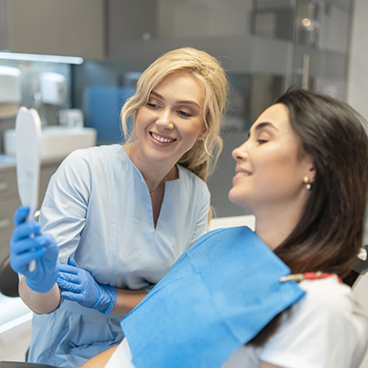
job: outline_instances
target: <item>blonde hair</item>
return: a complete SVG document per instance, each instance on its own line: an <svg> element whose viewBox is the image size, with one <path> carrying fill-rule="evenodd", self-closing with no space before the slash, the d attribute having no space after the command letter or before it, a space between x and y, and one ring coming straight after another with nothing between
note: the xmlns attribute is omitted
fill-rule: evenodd
<svg viewBox="0 0 368 368"><path fill-rule="evenodd" d="M207 53L193 48L181 48L166 53L155 61L146 69L138 80L136 93L132 97L128 99L122 109L121 114L123 132L127 137L128 133L127 121L131 117L135 120L140 107L146 104L153 89L168 75L177 72L186 72L196 77L203 85L205 89L205 97L203 113L204 123L207 135L203 140L197 140L193 147L188 151L179 159L178 163L192 172L206 182L209 174L211 174L221 151L223 144L220 135L221 124L224 116L225 108L227 101L227 79L224 70L218 61L213 57ZM136 140L135 123L132 132L126 144L130 144Z"/></svg>

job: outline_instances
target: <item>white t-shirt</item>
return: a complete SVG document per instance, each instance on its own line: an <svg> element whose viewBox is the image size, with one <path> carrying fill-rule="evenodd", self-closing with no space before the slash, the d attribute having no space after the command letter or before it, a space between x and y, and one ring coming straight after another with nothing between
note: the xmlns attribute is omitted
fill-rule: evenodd
<svg viewBox="0 0 368 368"><path fill-rule="evenodd" d="M221 368L256 368L263 361L287 368L358 368L365 354L368 343L368 317L361 309L355 300L350 287L339 283L336 277L331 277L325 279L309 281L304 281L299 284L307 292L306 296L294 305L289 312L284 313L281 325L277 331L269 340L264 347L256 348L247 345L239 348ZM127 339L124 339L107 364L105 368L134 368Z"/></svg>

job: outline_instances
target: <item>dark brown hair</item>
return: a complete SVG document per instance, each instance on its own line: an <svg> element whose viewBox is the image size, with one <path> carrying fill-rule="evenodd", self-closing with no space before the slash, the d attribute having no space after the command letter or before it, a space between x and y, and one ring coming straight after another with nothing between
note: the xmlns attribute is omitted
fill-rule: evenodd
<svg viewBox="0 0 368 368"><path fill-rule="evenodd" d="M302 90L294 90L286 93L275 102L281 103L288 107L290 123L300 140L302 150L307 154L312 157L316 173L310 196L303 214L298 224L286 240L274 251L291 269L292 273L312 271L321 271L335 273L342 277L347 275L356 262L356 257L363 242L363 223L368 191L368 138L365 123L356 111L343 102L331 97Z"/></svg>
<svg viewBox="0 0 368 368"><path fill-rule="evenodd" d="M363 243L363 223L368 191L368 139L366 122L356 111L343 102L331 97L304 90L289 90L274 103L282 103L288 108L290 124L301 142L301 150L313 159L316 174L309 198L300 221L287 239L275 249L275 254L289 266L292 273L314 272L319 271L337 274L342 277L346 276L357 261L357 255ZM250 342L258 346L263 344L274 331L280 322L278 316Z"/></svg>

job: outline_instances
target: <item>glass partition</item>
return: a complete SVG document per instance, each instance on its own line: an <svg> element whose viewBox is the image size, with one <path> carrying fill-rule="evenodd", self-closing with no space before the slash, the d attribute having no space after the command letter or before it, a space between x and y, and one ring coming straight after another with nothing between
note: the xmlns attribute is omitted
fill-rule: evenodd
<svg viewBox="0 0 368 368"><path fill-rule="evenodd" d="M182 39L186 38L209 37L243 35L249 33L253 0L157 0L157 28L156 33L158 38L175 38Z"/></svg>
<svg viewBox="0 0 368 368"><path fill-rule="evenodd" d="M231 156L232 149L246 140L249 128L262 111L268 107L291 85L327 93L345 100L352 5L353 0L139 0L145 12L132 0L109 0L109 47L111 58L107 63L93 63L93 72L89 69L90 61L74 69L85 71L76 75L76 88L87 90L98 75L117 80L118 87L126 87L121 81L125 80L124 73L143 70L152 62L166 51L185 46L190 46L207 51L221 61L228 74L231 87L229 106L223 130L224 148L215 172L208 184L212 193L212 203L219 217L244 214L242 210L228 201L227 194L231 186L235 163ZM118 71L111 66L118 63ZM85 117L94 115L85 111ZM116 104L117 111L121 106Z"/></svg>

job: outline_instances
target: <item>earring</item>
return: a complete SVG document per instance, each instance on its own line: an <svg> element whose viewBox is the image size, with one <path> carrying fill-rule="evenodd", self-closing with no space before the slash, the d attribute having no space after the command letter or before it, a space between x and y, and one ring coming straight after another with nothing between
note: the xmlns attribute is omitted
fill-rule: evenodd
<svg viewBox="0 0 368 368"><path fill-rule="evenodd" d="M306 189L309 190L311 190L311 186L308 176L305 176L303 180L303 181L306 185Z"/></svg>

